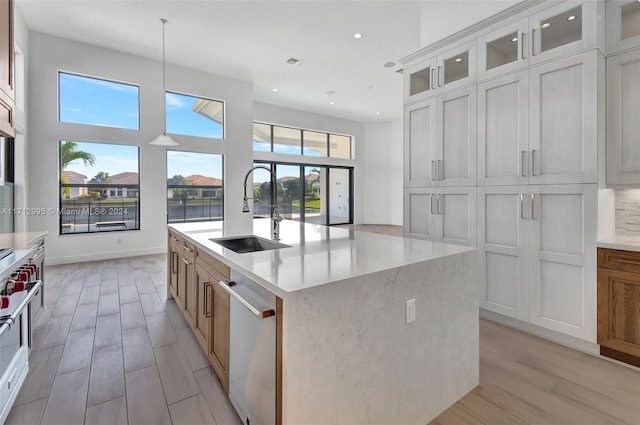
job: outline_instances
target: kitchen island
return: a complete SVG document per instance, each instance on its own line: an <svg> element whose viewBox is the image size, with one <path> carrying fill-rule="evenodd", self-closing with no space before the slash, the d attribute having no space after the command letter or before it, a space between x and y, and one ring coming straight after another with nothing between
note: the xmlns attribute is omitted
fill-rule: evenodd
<svg viewBox="0 0 640 425"><path fill-rule="evenodd" d="M424 424L431 420L478 384L479 365L477 251L472 248L368 233L284 220L281 224L281 241L287 248L239 254L210 240L234 235L226 234L222 222L192 223L169 225L170 233L178 234L196 250L212 257L256 283L279 298L278 385L278 422L289 424L364 423ZM269 239L271 222L266 219L255 219L251 233ZM407 302L415 299L415 320L410 319L412 309Z"/></svg>

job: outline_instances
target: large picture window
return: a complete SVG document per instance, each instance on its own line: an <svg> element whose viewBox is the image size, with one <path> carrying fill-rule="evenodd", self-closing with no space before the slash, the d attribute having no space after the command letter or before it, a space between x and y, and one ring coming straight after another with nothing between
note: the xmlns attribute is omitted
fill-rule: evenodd
<svg viewBox="0 0 640 425"><path fill-rule="evenodd" d="M60 234L72 234L111 231L138 230L140 226L139 181L139 148L134 146L61 140L60 148Z"/></svg>
<svg viewBox="0 0 640 425"><path fill-rule="evenodd" d="M61 122L139 130L139 87L135 85L76 75L59 71L59 118Z"/></svg>
<svg viewBox="0 0 640 425"><path fill-rule="evenodd" d="M284 154L347 159L352 159L352 137L347 135L341 135L296 128L273 125L264 123L253 122L253 150L256 152L271 152Z"/></svg>
<svg viewBox="0 0 640 425"><path fill-rule="evenodd" d="M223 173L223 155L177 151L167 151L167 207L168 223L221 220L224 218Z"/></svg>
<svg viewBox="0 0 640 425"><path fill-rule="evenodd" d="M166 121L168 133L208 138L224 139L224 103L221 101L171 92L166 92Z"/></svg>

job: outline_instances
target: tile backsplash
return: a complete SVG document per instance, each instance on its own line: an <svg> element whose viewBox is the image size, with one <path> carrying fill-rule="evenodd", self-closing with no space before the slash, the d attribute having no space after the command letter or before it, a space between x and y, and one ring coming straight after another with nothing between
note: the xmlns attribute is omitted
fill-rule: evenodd
<svg viewBox="0 0 640 425"><path fill-rule="evenodd" d="M616 234L623 235L635 235L640 236L640 189L623 189L615 191L615 202Z"/></svg>

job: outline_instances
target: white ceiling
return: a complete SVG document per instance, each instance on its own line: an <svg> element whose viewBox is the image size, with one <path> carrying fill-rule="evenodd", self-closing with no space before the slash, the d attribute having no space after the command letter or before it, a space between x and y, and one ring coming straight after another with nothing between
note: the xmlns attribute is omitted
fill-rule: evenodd
<svg viewBox="0 0 640 425"><path fill-rule="evenodd" d="M161 17L168 19L166 30L166 48L167 62L254 83L254 100L364 122L383 121L402 117L402 75L395 72L401 65L386 69L383 64L400 58L513 4L514 0L382 1L335 1L293 0L286 1L204 0L16 0L17 9L30 29L154 59L161 60ZM291 56L303 61L295 67L285 63ZM352 35L361 32L364 36L357 41Z"/></svg>

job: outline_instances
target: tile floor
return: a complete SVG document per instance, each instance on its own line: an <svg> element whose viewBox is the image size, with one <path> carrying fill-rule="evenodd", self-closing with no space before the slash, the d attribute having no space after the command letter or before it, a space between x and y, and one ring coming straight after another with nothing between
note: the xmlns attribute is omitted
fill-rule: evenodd
<svg viewBox="0 0 640 425"><path fill-rule="evenodd" d="M46 267L46 310L34 327L34 345L30 358L30 371L6 422L7 425L22 424L26 425L123 424L139 425L192 424L240 425L239 420L210 367L208 361L175 303L166 299L166 255L154 255L141 257Z"/></svg>

